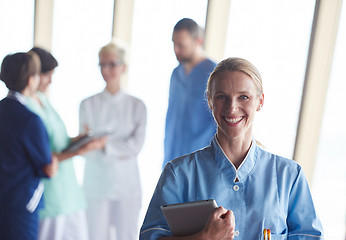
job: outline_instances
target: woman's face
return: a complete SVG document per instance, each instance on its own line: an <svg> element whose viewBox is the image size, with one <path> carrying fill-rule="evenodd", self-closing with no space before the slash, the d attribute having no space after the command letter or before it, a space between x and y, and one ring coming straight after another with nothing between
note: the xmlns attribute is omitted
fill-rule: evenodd
<svg viewBox="0 0 346 240"><path fill-rule="evenodd" d="M125 65L119 61L116 55L111 53L107 54L102 54L99 58L99 64L101 72L102 75L107 85L108 84L115 83L120 83L120 79L125 70Z"/></svg>
<svg viewBox="0 0 346 240"><path fill-rule="evenodd" d="M51 84L52 80L52 76L54 72L54 68L53 70L43 73L40 74L40 82L38 88L39 91L44 93L45 92L47 91L49 85Z"/></svg>
<svg viewBox="0 0 346 240"><path fill-rule="evenodd" d="M225 140L227 141L239 139L240 140L250 138L252 137L252 128L255 112L260 110L263 104L264 97L263 93L259 96L253 80L245 73L238 71L228 71L223 73L212 83L210 95L208 95L208 102L218 126L217 134L220 141Z"/></svg>

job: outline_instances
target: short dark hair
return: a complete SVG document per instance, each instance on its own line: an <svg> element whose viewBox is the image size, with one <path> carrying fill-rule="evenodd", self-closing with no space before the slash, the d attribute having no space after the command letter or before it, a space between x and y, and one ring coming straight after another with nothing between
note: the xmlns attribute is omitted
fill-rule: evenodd
<svg viewBox="0 0 346 240"><path fill-rule="evenodd" d="M41 63L41 73L45 73L50 71L57 67L58 66L58 62L57 61L51 53L46 50L42 48L36 47L35 47L30 50L31 51L35 53L39 56Z"/></svg>
<svg viewBox="0 0 346 240"><path fill-rule="evenodd" d="M178 31L185 30L189 32L193 38L197 38L202 37L203 33L203 31L198 25L195 21L189 18L184 18L182 19L176 23L176 24L173 31L175 32Z"/></svg>
<svg viewBox="0 0 346 240"><path fill-rule="evenodd" d="M14 91L21 92L25 89L28 84L29 77L33 76L40 73L40 64L38 60L39 59L35 60L35 56L29 53L19 52L20 53L11 54L7 55L3 60L1 66L0 78L5 84L8 89Z"/></svg>

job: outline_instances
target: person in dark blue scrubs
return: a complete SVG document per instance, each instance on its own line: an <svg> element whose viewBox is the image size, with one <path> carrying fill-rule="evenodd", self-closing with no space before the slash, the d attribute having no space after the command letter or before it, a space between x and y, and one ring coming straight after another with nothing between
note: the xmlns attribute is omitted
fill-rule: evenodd
<svg viewBox="0 0 346 240"><path fill-rule="evenodd" d="M55 173L57 169L57 159L53 158L51 154L47 132L40 118L28 109L25 105L26 98L36 91L39 83L40 61L36 55L27 53L15 53L4 58L1 67L0 79L4 82L9 90L8 95L0 101L0 240L36 240L38 228L38 209L42 207L43 203L41 199L44 189L43 184L39 181L43 177L52 177Z"/></svg>

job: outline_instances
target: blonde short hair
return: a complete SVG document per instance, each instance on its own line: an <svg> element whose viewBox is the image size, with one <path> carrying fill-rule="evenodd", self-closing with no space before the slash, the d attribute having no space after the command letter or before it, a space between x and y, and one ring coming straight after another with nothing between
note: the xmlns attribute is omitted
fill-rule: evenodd
<svg viewBox="0 0 346 240"><path fill-rule="evenodd" d="M115 39L109 43L101 48L99 52L99 58L101 55L110 54L115 54L120 62L124 64L127 64L127 45L119 40L115 40Z"/></svg>
<svg viewBox="0 0 346 240"><path fill-rule="evenodd" d="M241 58L227 58L219 63L213 71L210 76L208 80L207 87L206 91L209 96L211 96L212 85L215 80L219 77L221 73L228 71L239 71L244 73L248 75L253 81L256 87L259 96L263 93L263 85L261 76L258 70L253 64L246 60Z"/></svg>

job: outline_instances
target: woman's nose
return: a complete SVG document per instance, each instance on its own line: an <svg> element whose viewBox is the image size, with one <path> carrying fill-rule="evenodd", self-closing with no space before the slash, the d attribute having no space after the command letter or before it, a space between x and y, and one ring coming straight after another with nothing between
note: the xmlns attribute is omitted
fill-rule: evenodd
<svg viewBox="0 0 346 240"><path fill-rule="evenodd" d="M230 102L229 100L229 105L228 107L230 112L233 113L237 111L238 111L238 104L235 100L231 100Z"/></svg>

